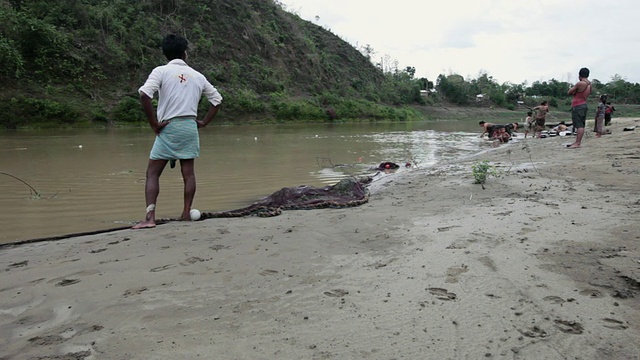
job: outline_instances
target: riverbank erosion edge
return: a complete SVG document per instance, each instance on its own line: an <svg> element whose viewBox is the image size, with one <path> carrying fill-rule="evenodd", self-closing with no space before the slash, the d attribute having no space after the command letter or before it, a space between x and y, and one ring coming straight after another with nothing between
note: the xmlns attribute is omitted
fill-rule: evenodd
<svg viewBox="0 0 640 360"><path fill-rule="evenodd" d="M218 219L189 223L170 223L150 230L127 230L3 248L0 252L0 298L0 359L57 358L92 359L245 358L276 359L451 358L637 359L640 352L640 226L637 220L640 209L640 132L622 130L640 124L640 119L617 119L610 134L598 139L588 132L581 149L567 149L574 137L528 139L468 158L431 168L418 169L376 184L368 203L355 208L284 212L281 216ZM488 178L484 186L474 183L472 164L487 159L498 175Z"/></svg>

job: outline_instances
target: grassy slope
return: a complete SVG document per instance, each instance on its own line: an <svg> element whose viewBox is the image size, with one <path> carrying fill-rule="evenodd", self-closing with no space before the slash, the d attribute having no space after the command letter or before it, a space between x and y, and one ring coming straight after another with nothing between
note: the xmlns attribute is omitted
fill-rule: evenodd
<svg viewBox="0 0 640 360"><path fill-rule="evenodd" d="M174 32L183 35L190 41L189 64L207 76L227 98L225 105L226 113L245 118L274 118L299 112L312 117L325 116L324 110L340 99L368 99L376 103L384 76L368 59L350 45L330 32L283 10L271 0L186 0L176 1L150 0L135 2L121 0L105 1L62 2L51 0L31 0L20 2L0 2L0 17L6 24L0 27L0 47L8 46L14 49L5 60L17 69L5 67L0 73L0 111L14 113L17 118L28 118L27 123L62 123L60 117L75 117L85 122L93 120L108 121L137 121L141 116L136 91L153 67L167 62L158 47L164 34ZM299 108L288 109L286 105L291 102L300 104Z"/></svg>

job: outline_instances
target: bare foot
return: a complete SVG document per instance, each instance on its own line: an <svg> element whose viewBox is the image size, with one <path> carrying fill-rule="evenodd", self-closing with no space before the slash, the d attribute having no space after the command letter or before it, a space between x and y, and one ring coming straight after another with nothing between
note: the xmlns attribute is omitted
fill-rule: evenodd
<svg viewBox="0 0 640 360"><path fill-rule="evenodd" d="M155 221L151 220L144 220L133 226L132 229L141 229L152 228L156 227Z"/></svg>
<svg viewBox="0 0 640 360"><path fill-rule="evenodd" d="M572 149L579 148L580 148L580 145L572 144L573 145L569 145L566 147Z"/></svg>

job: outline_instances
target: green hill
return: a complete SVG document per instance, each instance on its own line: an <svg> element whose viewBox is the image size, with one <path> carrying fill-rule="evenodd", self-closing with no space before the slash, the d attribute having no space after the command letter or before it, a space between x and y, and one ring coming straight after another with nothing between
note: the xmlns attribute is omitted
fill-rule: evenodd
<svg viewBox="0 0 640 360"><path fill-rule="evenodd" d="M85 126L97 123L135 123L144 120L138 101L137 89L154 67L166 63L159 46L163 36L169 33L179 33L190 41L188 64L202 72L226 98L218 121L232 122L242 120L281 121L300 119L308 121L325 121L355 118L386 119L406 119L419 116L414 110L399 105L422 102L417 83L405 81L411 77L399 71L392 82L359 51L329 31L285 11L273 0L99 0L0 0L0 80L3 84L0 94L0 127L8 128L48 126Z"/></svg>

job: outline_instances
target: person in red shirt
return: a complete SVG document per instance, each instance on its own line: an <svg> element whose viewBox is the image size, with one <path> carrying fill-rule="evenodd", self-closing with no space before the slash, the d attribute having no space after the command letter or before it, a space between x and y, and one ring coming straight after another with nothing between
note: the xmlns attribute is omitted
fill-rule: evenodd
<svg viewBox="0 0 640 360"><path fill-rule="evenodd" d="M582 139L584 135L585 129L587 110L587 99L591 92L591 83L588 79L590 73L589 69L585 67L580 69L579 74L579 81L568 91L568 95L573 95L572 104L572 120L574 129L576 129L576 140L571 144L566 146L569 148L580 148Z"/></svg>
<svg viewBox="0 0 640 360"><path fill-rule="evenodd" d="M605 112L605 126L609 126L611 123L612 115L615 110L615 109L611 104L611 102L607 102L606 104L607 106Z"/></svg>

